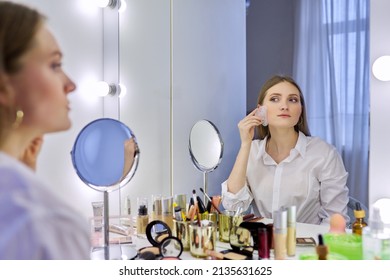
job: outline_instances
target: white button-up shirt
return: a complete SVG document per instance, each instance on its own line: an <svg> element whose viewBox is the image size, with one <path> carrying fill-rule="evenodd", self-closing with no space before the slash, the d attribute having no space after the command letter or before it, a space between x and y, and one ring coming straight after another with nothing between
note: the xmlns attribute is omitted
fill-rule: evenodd
<svg viewBox="0 0 390 280"><path fill-rule="evenodd" d="M37 177L35 173L22 163L0 151L0 259L43 259L58 259L62 260L73 259L90 259L90 238L88 220L84 218L71 207L53 193L45 183Z"/></svg>
<svg viewBox="0 0 390 280"><path fill-rule="evenodd" d="M246 210L253 200L262 216L266 218L272 218L272 213L282 207L296 206L297 212L297 222L316 224L328 223L332 214L340 212L349 223L349 218L347 214L347 207L349 191L346 185L348 176L341 158L334 146L327 143L317 137L307 137L300 131L296 146L290 152L289 156L278 164L272 158L265 150L266 139L262 140L253 140L248 161L246 184L236 195L227 191L227 181L222 183L222 201L224 208L234 210L241 206Z"/></svg>

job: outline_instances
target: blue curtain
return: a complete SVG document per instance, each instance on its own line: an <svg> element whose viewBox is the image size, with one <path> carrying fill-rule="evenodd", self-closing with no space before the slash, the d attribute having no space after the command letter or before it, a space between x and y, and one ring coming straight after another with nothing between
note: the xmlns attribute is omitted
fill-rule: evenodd
<svg viewBox="0 0 390 280"><path fill-rule="evenodd" d="M346 168L349 174L348 185L351 196L368 206L369 134L369 0L297 0L296 4L293 76L301 87L307 104L308 121L312 135L320 137L335 146L342 156Z"/></svg>

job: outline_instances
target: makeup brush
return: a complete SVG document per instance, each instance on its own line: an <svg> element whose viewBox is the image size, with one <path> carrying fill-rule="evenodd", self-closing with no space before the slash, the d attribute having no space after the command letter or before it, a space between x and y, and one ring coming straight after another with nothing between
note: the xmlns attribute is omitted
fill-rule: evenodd
<svg viewBox="0 0 390 280"><path fill-rule="evenodd" d="M219 206L216 206L212 199L207 195L208 194L204 192L203 188L200 188L200 190L210 202L220 215L221 213L221 212L218 207Z"/></svg>

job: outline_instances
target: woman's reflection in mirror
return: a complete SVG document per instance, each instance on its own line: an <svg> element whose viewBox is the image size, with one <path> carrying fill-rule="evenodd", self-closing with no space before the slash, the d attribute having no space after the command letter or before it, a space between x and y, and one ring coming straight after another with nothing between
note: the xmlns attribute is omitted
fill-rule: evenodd
<svg viewBox="0 0 390 280"><path fill-rule="evenodd" d="M139 149L137 144L134 139L135 138L128 138L124 143L124 164L123 175L121 179L127 176L132 168L134 163L135 156L139 153Z"/></svg>
<svg viewBox="0 0 390 280"><path fill-rule="evenodd" d="M283 76L275 76L266 81L259 93L257 107L263 106L267 108L268 126L263 126L261 118L257 114L258 107L239 122L238 127L241 141L241 145L234 165L230 175L226 181L222 183L223 204L226 209L233 210L243 201L245 210L253 200L262 217L272 218L272 213L282 207L288 207L293 205L297 207L297 222L317 224L329 224L330 217L336 213L341 213L348 222L347 207L349 190L346 185L348 175L341 158L336 148L317 137L310 136L306 115L304 97L299 87L291 77ZM254 140L255 132L259 134Z"/></svg>
<svg viewBox="0 0 390 280"><path fill-rule="evenodd" d="M40 137L46 133L57 132L69 129L71 125L69 114L70 110L68 96L77 87L62 69L62 52L54 36L45 23L45 17L35 10L23 5L6 1L0 1L0 233L0 259L90 259L89 223L72 207L55 194L45 182L32 170L35 166L36 156L39 151L41 142ZM31 145L35 145L31 151Z"/></svg>

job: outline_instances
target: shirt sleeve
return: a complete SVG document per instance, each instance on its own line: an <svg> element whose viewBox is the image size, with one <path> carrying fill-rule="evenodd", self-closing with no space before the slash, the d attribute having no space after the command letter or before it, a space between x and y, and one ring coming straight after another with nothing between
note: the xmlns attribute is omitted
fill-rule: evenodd
<svg viewBox="0 0 390 280"><path fill-rule="evenodd" d="M349 216L347 214L347 205L349 198L349 190L346 184L347 182L348 174L345 169L342 158L334 147L333 148L328 155L319 178L321 186L320 191L321 209L319 215L323 224L329 224L331 216L336 213L342 214L348 224L349 220Z"/></svg>
<svg viewBox="0 0 390 280"><path fill-rule="evenodd" d="M245 211L248 209L253 199L252 193L251 192L249 188L246 184L241 190L234 194L228 191L227 186L227 179L226 181L222 183L222 203L223 207L227 210L231 210L235 211L238 207L242 207L242 210Z"/></svg>

